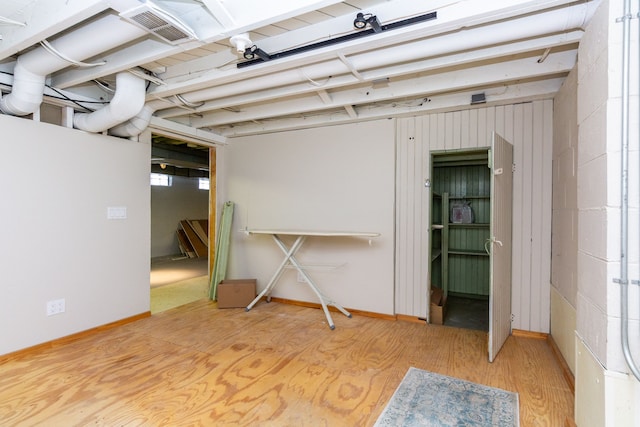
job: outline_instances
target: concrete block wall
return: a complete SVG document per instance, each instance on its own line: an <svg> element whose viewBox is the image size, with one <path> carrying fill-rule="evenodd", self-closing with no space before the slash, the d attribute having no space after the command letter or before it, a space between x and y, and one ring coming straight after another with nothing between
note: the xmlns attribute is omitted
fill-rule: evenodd
<svg viewBox="0 0 640 427"><path fill-rule="evenodd" d="M614 280L621 277L621 194L622 100L621 93L623 25L618 18L623 16L623 2L603 1L587 28L579 48L578 83L578 115L579 136L577 170L578 182L578 262L576 340L576 394L575 419L578 426L640 426L640 382L632 376L622 355L620 307L620 285ZM638 146L638 26L632 18L632 56L631 87L630 160L629 229L626 235L629 241L629 279L638 280L639 240L638 198L640 193L638 171L640 167ZM631 353L640 360L639 301L638 286L629 286L629 324Z"/></svg>

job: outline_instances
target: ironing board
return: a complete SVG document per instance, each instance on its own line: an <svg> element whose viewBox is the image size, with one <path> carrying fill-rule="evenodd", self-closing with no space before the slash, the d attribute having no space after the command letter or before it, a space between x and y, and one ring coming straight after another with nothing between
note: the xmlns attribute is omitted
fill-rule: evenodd
<svg viewBox="0 0 640 427"><path fill-rule="evenodd" d="M263 291L246 307L246 311L250 311L253 307L262 297L266 296L269 303L271 298L270 295L278 280L287 266L293 266L305 280L305 283L309 286L319 299L331 330L335 329L335 325L328 309L328 305L333 306L350 319L353 315L336 302L325 296L310 277L304 266L296 260L295 255L308 237L363 237L370 238L379 236L379 233L363 232L327 231L281 230L259 229L245 229L244 232L248 235L258 234L269 235L272 237L277 246L281 249L285 256L269 282ZM289 248L280 238L284 235L295 236L296 238L293 244Z"/></svg>

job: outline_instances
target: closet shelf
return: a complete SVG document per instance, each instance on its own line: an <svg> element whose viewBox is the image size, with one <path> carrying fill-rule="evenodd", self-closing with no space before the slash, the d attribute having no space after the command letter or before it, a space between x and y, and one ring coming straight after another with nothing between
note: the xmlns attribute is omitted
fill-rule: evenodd
<svg viewBox="0 0 640 427"><path fill-rule="evenodd" d="M458 228L487 228L491 225L488 223L449 223L449 227Z"/></svg>
<svg viewBox="0 0 640 427"><path fill-rule="evenodd" d="M449 249L448 253L451 255L456 255L477 256L484 256L488 257L489 255L486 251L482 250L472 250L464 249L466 250Z"/></svg>
<svg viewBox="0 0 640 427"><path fill-rule="evenodd" d="M471 196L458 196L450 195L449 198L450 200L454 200L479 199L490 199L490 196L475 195Z"/></svg>
<svg viewBox="0 0 640 427"><path fill-rule="evenodd" d="M491 199L490 189L491 171L487 167L488 157L486 152L478 153L434 155L432 159L430 230L432 232L430 244L430 276L432 283L440 283L445 296L451 291L459 294L484 296L489 295L490 275L489 256L484 249L484 242L490 237ZM452 222L455 213L455 219L474 219L475 222L466 223ZM465 205L471 208L473 216L469 217L465 211L460 212ZM434 195L439 192L441 196Z"/></svg>

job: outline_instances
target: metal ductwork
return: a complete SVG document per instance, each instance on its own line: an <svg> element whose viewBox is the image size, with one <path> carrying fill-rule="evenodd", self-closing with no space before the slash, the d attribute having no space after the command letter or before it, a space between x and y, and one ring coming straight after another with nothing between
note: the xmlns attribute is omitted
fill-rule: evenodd
<svg viewBox="0 0 640 427"><path fill-rule="evenodd" d="M145 80L128 72L117 73L115 94L110 103L101 109L90 113L75 113L73 123L75 128L95 133L104 131L130 119L140 112L144 105L145 97Z"/></svg>
<svg viewBox="0 0 640 427"><path fill-rule="evenodd" d="M149 1L140 6L120 14L121 17L142 28L169 43L175 45L199 39L192 29L176 17L161 9Z"/></svg>
<svg viewBox="0 0 640 427"><path fill-rule="evenodd" d="M0 99L0 111L6 114L21 116L35 113L42 104L46 77L50 74L72 65L67 58L77 61L81 61L122 45L143 36L148 35L146 31L124 21L113 15L107 15L99 19L83 26L50 42L51 50L60 52L60 56L52 53L43 47L39 47L20 56L15 65L12 92ZM108 37L103 36L108 33Z"/></svg>

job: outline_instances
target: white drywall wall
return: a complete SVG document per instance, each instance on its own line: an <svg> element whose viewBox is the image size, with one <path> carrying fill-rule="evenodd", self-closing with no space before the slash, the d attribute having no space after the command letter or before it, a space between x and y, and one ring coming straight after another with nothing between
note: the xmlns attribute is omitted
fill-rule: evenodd
<svg viewBox="0 0 640 427"><path fill-rule="evenodd" d="M246 228L361 231L382 233L371 241L361 238L309 238L299 253L299 261L306 264L324 264L341 265L334 269L315 268L310 274L326 295L346 307L378 313L393 314L394 226L395 120L383 120L371 122L238 138L219 151L218 181L219 203L229 200L235 202L235 208L228 278L258 278L258 288L264 288L284 256L269 236L247 236L239 230ZM306 285L299 283L294 270L288 270L282 277L272 296L317 303L317 299Z"/></svg>
<svg viewBox="0 0 640 427"><path fill-rule="evenodd" d="M0 221L4 230L0 252L0 326L0 355L146 312L149 308L149 276L150 204L149 199L150 145L101 135L96 135L20 118L0 115L0 150L3 154L3 165L0 169L1 200ZM46 316L46 302L65 298L66 312L53 316ZM126 207L126 219L107 219L108 207Z"/></svg>

